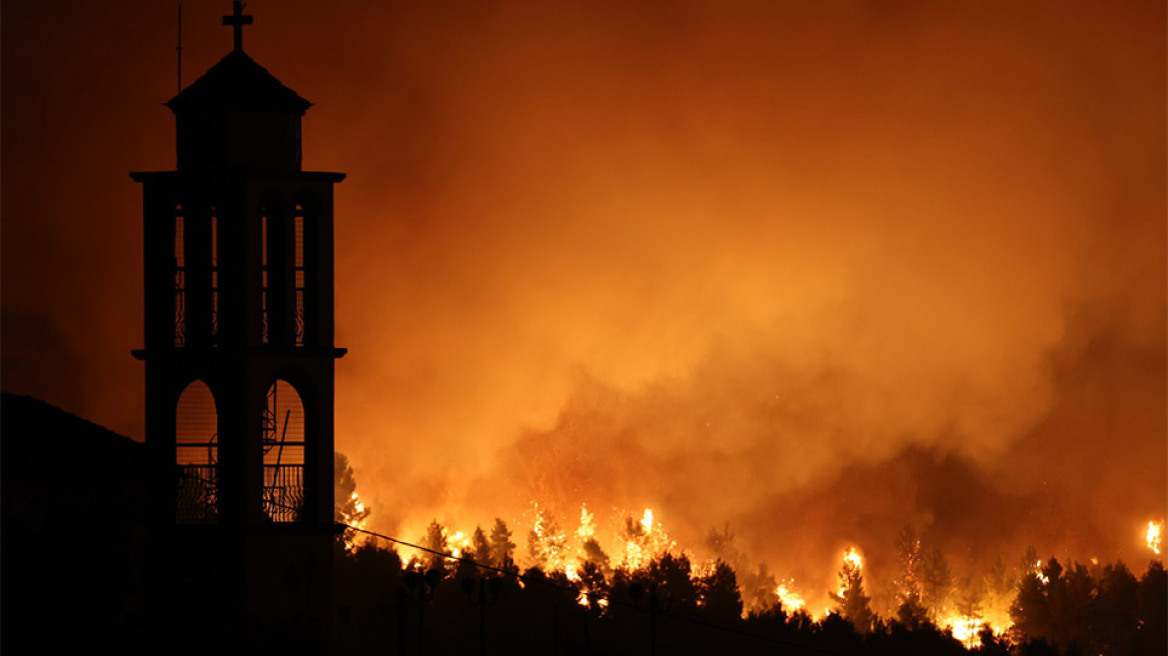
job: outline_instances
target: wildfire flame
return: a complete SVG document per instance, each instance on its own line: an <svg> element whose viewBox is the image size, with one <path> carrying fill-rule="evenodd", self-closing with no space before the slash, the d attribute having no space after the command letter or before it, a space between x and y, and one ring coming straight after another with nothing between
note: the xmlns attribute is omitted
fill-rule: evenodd
<svg viewBox="0 0 1168 656"><path fill-rule="evenodd" d="M599 527L594 514L581 504L578 527L561 527L555 517L537 503L532 503L534 513L528 537L530 564L549 574L559 574L578 589L576 603L605 613L610 606L603 585L597 586L591 581L597 572L591 566L601 563L610 577L613 567L633 572L649 567L654 560L667 553L677 554L677 544L669 538L652 508L645 508L639 517L614 509L612 521ZM937 609L936 625L946 630L967 648L974 649L980 644L982 632L987 629L997 636L1007 635L1012 626L1010 614L1003 604L988 600L969 615L950 613L943 608ZM808 613L812 621L820 621L832 611L826 608L820 613L810 612L806 599L796 590L793 579L779 579L773 590L786 613ZM451 556L458 557L473 548L473 541L466 533L443 528L443 537ZM707 558L693 559L689 576L696 582L713 574L719 561ZM863 569L865 559L854 545L842 551L841 565L854 573ZM1146 530L1147 547L1159 555L1164 522L1149 521ZM1044 561L1036 558L1027 568L1027 574L1045 585L1051 582L1043 569ZM600 544L601 536L615 540L612 565ZM350 506L358 514L363 513L364 507L354 492ZM423 561L412 559L408 566L420 569ZM362 526L365 522L362 516L353 526ZM1099 558L1090 558L1092 563L1098 567ZM744 616L750 611L744 606ZM521 578L517 584L525 586Z"/></svg>
<svg viewBox="0 0 1168 656"><path fill-rule="evenodd" d="M1036 561L1033 572L1033 574L1041 583L1045 584L1049 584L1050 580L1049 577L1044 574L1043 570L1042 559Z"/></svg>
<svg viewBox="0 0 1168 656"><path fill-rule="evenodd" d="M858 570L862 569L863 563L862 558L854 547L849 547L844 556L844 562L849 563L854 569Z"/></svg>
<svg viewBox="0 0 1168 656"><path fill-rule="evenodd" d="M593 514L588 512L586 505L581 504L580 525L576 533L577 536L582 543L594 538L596 531Z"/></svg>
<svg viewBox="0 0 1168 656"><path fill-rule="evenodd" d="M353 491L349 498L351 503L352 513L341 510L340 517L342 523L357 529L364 530L368 521L368 513L363 503L358 496L357 492ZM346 551L353 552L364 541L364 537L353 531L345 531L342 537Z"/></svg>
<svg viewBox="0 0 1168 656"><path fill-rule="evenodd" d="M677 554L677 543L671 540L652 508L646 508L637 516L614 509L611 520L598 526L595 515L582 503L577 527L562 527L551 513L533 501L534 517L530 520L529 545L530 565L561 576L577 588L576 603L605 613L610 605L602 582L598 585L592 581L598 572L593 566L602 563L601 577L611 576L614 567L630 572L642 571L665 553ZM950 613L943 607L936 609L936 625L946 630L967 648L974 649L980 644L982 632L987 629L997 636L1007 635L1012 626L1008 603L995 598L987 600L970 614ZM805 598L797 591L792 578L779 579L773 590L785 613L807 613L813 621L820 621L832 611L827 607L820 613L812 612ZM466 533L442 527L442 534L450 556L459 557L473 548L473 540ZM691 560L690 578L696 583L713 574L720 561L704 557ZM1164 522L1148 521L1145 535L1148 548L1159 556ZM864 569L864 558L854 545L842 551L841 565L854 573ZM354 517L341 513L355 526L365 526L364 506L353 492L349 506ZM1045 585L1051 582L1043 568L1044 561L1037 558L1024 568L1025 573ZM421 570L423 560L413 558L407 566ZM602 536L613 549L607 552L600 546ZM525 587L524 580L518 579L518 586ZM346 548L354 549L346 537ZM1097 567L1099 558L1089 559ZM743 606L744 616L751 610Z"/></svg>
<svg viewBox="0 0 1168 656"><path fill-rule="evenodd" d="M967 648L974 648L981 644L979 634L984 622L980 617L961 615L951 615L942 621L942 626L950 630L954 638L961 642Z"/></svg>
<svg viewBox="0 0 1168 656"><path fill-rule="evenodd" d="M622 566L629 570L638 570L646 567L653 558L665 553L676 549L676 543L670 540L659 522L655 520L652 508L646 508L639 522L628 521L625 529L624 542L624 553L621 562Z"/></svg>
<svg viewBox="0 0 1168 656"><path fill-rule="evenodd" d="M796 611L805 607L806 603L802 596L793 590L791 581L784 581L777 586L775 593L779 598L783 609L789 613Z"/></svg>
<svg viewBox="0 0 1168 656"><path fill-rule="evenodd" d="M1162 533L1164 522L1149 521L1145 537L1147 546L1155 555L1161 555L1161 545Z"/></svg>
<svg viewBox="0 0 1168 656"><path fill-rule="evenodd" d="M849 547L844 553L842 562L845 568L849 568L858 572L863 566L863 560L855 547ZM846 594L846 589L842 581L837 593L841 597ZM825 611L825 615L830 611Z"/></svg>
<svg viewBox="0 0 1168 656"><path fill-rule="evenodd" d="M950 631L954 638L961 642L968 649L974 649L981 645L980 633L983 627L987 627L996 636L1001 636L1009 629L1009 623L1001 624L979 615L965 615L951 614L940 621L940 626Z"/></svg>
<svg viewBox="0 0 1168 656"><path fill-rule="evenodd" d="M534 564L547 572L561 573L569 582L584 583L583 568L588 558L588 543L597 540L598 531L594 515L582 503L579 518L579 525L573 533L560 530L554 517L533 501L534 519L529 535L530 554ZM622 537L624 550L618 561L623 568L633 571L647 567L653 559L676 548L676 544L669 540L651 508L645 508L639 520L627 519ZM593 603L603 607L607 604L602 600L592 600L590 594L594 592L584 584L576 601L585 607Z"/></svg>
<svg viewBox="0 0 1168 656"><path fill-rule="evenodd" d="M532 555L546 571L562 572L570 578L575 573L571 547L568 543L568 536L560 531L550 516L537 504L533 504L535 511L535 519L531 531L531 543ZM573 568L570 573L569 567Z"/></svg>
<svg viewBox="0 0 1168 656"><path fill-rule="evenodd" d="M449 551L453 557L458 558L468 551L472 548L471 538L461 531L456 531L452 533L447 533L444 528L444 533Z"/></svg>

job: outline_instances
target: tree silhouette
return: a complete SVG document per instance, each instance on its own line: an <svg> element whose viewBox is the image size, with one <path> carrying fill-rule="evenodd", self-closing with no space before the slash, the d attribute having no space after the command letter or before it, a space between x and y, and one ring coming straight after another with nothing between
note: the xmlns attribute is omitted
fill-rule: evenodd
<svg viewBox="0 0 1168 656"><path fill-rule="evenodd" d="M865 633L871 629L874 616L870 607L871 598L865 594L860 564L849 559L845 559L837 575L840 583L840 591L828 593L835 604L835 610L841 617L849 621L859 633Z"/></svg>
<svg viewBox="0 0 1168 656"><path fill-rule="evenodd" d="M1000 555L983 578L983 590L985 594L985 606L993 608L1008 608L1018 589L1019 579L1013 570L1006 567Z"/></svg>
<svg viewBox="0 0 1168 656"><path fill-rule="evenodd" d="M601 571L607 573L611 572L611 568L609 556L605 553L598 541L593 538L589 538L582 543L583 553L585 562L595 565Z"/></svg>
<svg viewBox="0 0 1168 656"><path fill-rule="evenodd" d="M1139 580L1124 565L1065 566L1053 557L1036 572L1036 558L1022 577L1011 609L1016 626L1008 637L980 631L981 645L971 651L927 618L914 624L880 619L872 612L858 557L845 558L839 573L840 591L831 595L836 607L823 621L814 621L803 610L788 614L776 603L753 609L745 620L738 578L731 564L720 560L710 571L697 576L687 555L665 551L641 567L605 570L599 544L589 558L587 547L575 576L531 566L523 578L484 576L472 562L459 563L458 585L440 584L439 576L421 593L405 583L426 576L412 564L403 565L397 553L366 544L350 552L338 548L337 622L340 652L387 653L412 653L420 637L427 653L469 653L489 642L490 653L543 654L551 644L558 653L629 653L629 645L659 646L661 653L776 653L775 642L814 652L873 654L1023 656L1086 654L1130 655L1163 653L1168 576L1157 560ZM497 551L513 567L511 533L500 519L489 534L479 527L472 538L473 553ZM1011 575L1000 571L983 579L966 579L951 601L959 612L976 617L981 591L994 576L1006 581ZM444 549L442 526L434 521L422 541L430 548ZM760 567L753 585L761 585L770 575Z"/></svg>
<svg viewBox="0 0 1168 656"><path fill-rule="evenodd" d="M1155 653L1156 648L1162 650L1168 642L1168 575L1162 562L1157 560L1152 562L1139 583L1138 598L1139 631L1138 642L1141 653Z"/></svg>
<svg viewBox="0 0 1168 656"><path fill-rule="evenodd" d="M364 542L351 552L338 548L336 567L337 653L348 653L359 647L377 647L378 651L386 652L393 636L385 630L386 624L398 615L398 590L401 584L402 561L397 551L381 548L372 542Z"/></svg>
<svg viewBox="0 0 1168 656"><path fill-rule="evenodd" d="M334 470L335 520L350 525L358 525L369 517L371 511L360 504L356 492L357 486L352 468L347 457L339 452L334 452ZM355 537L353 529L345 529L343 536L345 544L352 545Z"/></svg>
<svg viewBox="0 0 1168 656"><path fill-rule="evenodd" d="M723 561L719 560L710 574L701 578L699 582L699 589L706 612L712 620L728 623L734 622L741 618L742 612L742 602L737 583L736 576L732 568Z"/></svg>
<svg viewBox="0 0 1168 656"><path fill-rule="evenodd" d="M983 604L985 597L984 584L983 580L968 576L963 578L952 598L954 608L957 614L968 617L980 618L983 608Z"/></svg>
<svg viewBox="0 0 1168 656"><path fill-rule="evenodd" d="M778 585L775 577L765 563L759 563L754 573L749 571L742 576L741 588L745 594L744 602L750 609L762 609L771 607L780 602L776 593Z"/></svg>
<svg viewBox="0 0 1168 656"><path fill-rule="evenodd" d="M1011 632L1015 643L1023 643L1029 638L1038 638L1048 636L1051 632L1051 618L1047 595L1048 576L1045 572L1033 571L1038 559L1030 560L1032 554L1028 552L1026 559L1031 569L1026 571L1019 583L1018 592L1010 607L1009 612L1013 625Z"/></svg>
<svg viewBox="0 0 1168 656"><path fill-rule="evenodd" d="M1011 638L1022 654L1063 652L1068 653L1133 654L1162 653L1166 644L1164 628L1168 590L1162 564L1154 561L1142 580L1137 581L1124 564L1088 567L1077 563L1064 567L1052 557L1040 571L1032 571L1023 577L1010 611L1013 624Z"/></svg>
<svg viewBox="0 0 1168 656"><path fill-rule="evenodd" d="M489 544L490 558L490 564L496 568L511 570L515 569L514 554L516 544L511 541L512 533L502 519L497 518L491 531Z"/></svg>
<svg viewBox="0 0 1168 656"><path fill-rule="evenodd" d="M591 561L585 561L580 571L580 589L590 594L587 598L588 607L592 610L597 610L601 608L601 599L607 598L611 590L606 578L606 573L598 563Z"/></svg>
<svg viewBox="0 0 1168 656"><path fill-rule="evenodd" d="M921 540L913 527L906 525L901 530L897 538L896 544L902 571L896 582L897 620L912 630L927 619L927 611L923 603L923 591L921 579L922 574L921 570L923 557Z"/></svg>
<svg viewBox="0 0 1168 656"><path fill-rule="evenodd" d="M1094 641L1099 653L1112 654L1125 654L1134 653L1140 627L1139 608L1139 582L1123 563L1105 566L1101 571L1095 592L1094 607L1091 612L1094 629Z"/></svg>
<svg viewBox="0 0 1168 656"><path fill-rule="evenodd" d="M472 550L470 556L473 560L487 564L491 564L490 544L486 535L481 526L476 526L475 530L472 536L471 548Z"/></svg>
<svg viewBox="0 0 1168 656"><path fill-rule="evenodd" d="M426 535L419 545L434 552L445 553L449 551L444 527L434 519L428 527ZM436 569L445 572L445 558L432 553L425 553L419 558L431 569Z"/></svg>
<svg viewBox="0 0 1168 656"><path fill-rule="evenodd" d="M920 565L922 600L928 610L930 619L935 622L946 611L953 586L953 575L947 560L939 547L933 546L924 552Z"/></svg>
<svg viewBox="0 0 1168 656"><path fill-rule="evenodd" d="M675 556L670 553L665 553L650 563L647 569L648 578L651 585L657 585L660 595L670 600L674 608L683 609L695 608L698 600L698 590L691 575L691 561L684 555Z"/></svg>
<svg viewBox="0 0 1168 656"><path fill-rule="evenodd" d="M542 568L547 565L548 558L555 554L563 553L567 545L567 536L560 532L558 524L554 516L547 512L541 510L538 515L536 525L527 533L527 544L528 554L532 562Z"/></svg>

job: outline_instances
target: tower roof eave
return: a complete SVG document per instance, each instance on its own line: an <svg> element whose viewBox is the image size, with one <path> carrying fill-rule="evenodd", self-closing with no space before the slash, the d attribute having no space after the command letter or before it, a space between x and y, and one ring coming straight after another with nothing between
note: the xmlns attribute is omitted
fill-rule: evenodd
<svg viewBox="0 0 1168 656"><path fill-rule="evenodd" d="M261 177L267 180L294 180L321 181L339 183L346 179L347 174L342 172L314 171L291 171L256 169L250 169L246 167L242 167L234 169L228 169L222 174L230 176L247 173ZM169 180L180 180L194 178L205 178L207 174L203 172L189 172L169 170L159 171L140 171L130 172L130 177L136 182L142 183L151 182L161 182Z"/></svg>

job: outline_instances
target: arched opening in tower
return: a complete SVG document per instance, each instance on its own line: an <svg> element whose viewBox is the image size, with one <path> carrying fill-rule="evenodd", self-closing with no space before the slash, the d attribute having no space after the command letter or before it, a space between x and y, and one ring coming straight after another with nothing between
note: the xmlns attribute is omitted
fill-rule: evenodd
<svg viewBox="0 0 1168 656"><path fill-rule="evenodd" d="M217 521L218 514L218 415L214 396L206 384L200 380L195 380L188 385L179 398L176 410L176 464L179 470L176 494L176 520L185 523L201 523Z"/></svg>
<svg viewBox="0 0 1168 656"><path fill-rule="evenodd" d="M304 505L305 431L304 407L299 395L293 386L284 380L278 380L268 389L266 407L263 418L263 463L264 471L263 508L270 521L283 523L298 521L301 517Z"/></svg>

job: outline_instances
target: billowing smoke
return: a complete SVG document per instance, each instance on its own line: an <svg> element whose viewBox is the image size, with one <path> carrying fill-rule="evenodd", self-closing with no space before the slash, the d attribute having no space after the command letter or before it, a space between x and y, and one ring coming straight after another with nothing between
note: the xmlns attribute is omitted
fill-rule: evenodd
<svg viewBox="0 0 1168 656"><path fill-rule="evenodd" d="M362 480L375 481L385 528L518 514L531 502L635 509L650 504L693 544L726 521L758 557L829 560L836 541L859 540L889 549L901 524L914 522L947 546L1012 558L1028 545L1138 557L1134 526L1164 509L1164 245L1162 37L1145 32L1141 7L1022 12L1016 9L871 11L862 4L819 9L697 5L556 10L520 7L472 16L409 16L428 29L397 31L372 58L392 62L365 119L382 163L377 206L387 208L376 236L357 229L342 246L356 251L341 279L362 280L346 293L353 361L343 366L345 428ZM796 513L789 500L816 492L836 500ZM945 486L947 466L966 472L972 488ZM857 466L869 472L865 485L847 478Z"/></svg>
<svg viewBox="0 0 1168 656"><path fill-rule="evenodd" d="M842 543L889 551L901 525L913 524L958 561L1011 560L1027 545L1079 557L1140 559L1137 524L1165 514L1166 455L1165 9L1153 3L896 3L652 2L319 4L249 2L258 19L245 41L250 54L316 105L305 119L305 166L350 173L337 197L338 344L351 350L338 366L338 448L350 457L375 529L416 534L432 518L464 525L520 516L533 500L560 510L654 507L680 542L701 543L711 528L730 527L740 548L776 569L827 577ZM81 355L86 397L74 411L137 435L141 372L126 354L139 343L139 207L126 170L171 166L167 100L173 87L171 16L143 1L144 38L121 38L128 6L101 17L85 5L63 26L38 6L6 8L4 49L4 317L46 315ZM188 82L227 49L230 36L216 27L221 3L190 3L185 15ZM5 331L5 388L33 385L8 367L8 351L41 347ZM38 192L56 175L82 188L66 196ZM107 59L90 66L82 44L99 42ZM81 120L69 99L97 109ZM38 279L46 260L62 268Z"/></svg>

